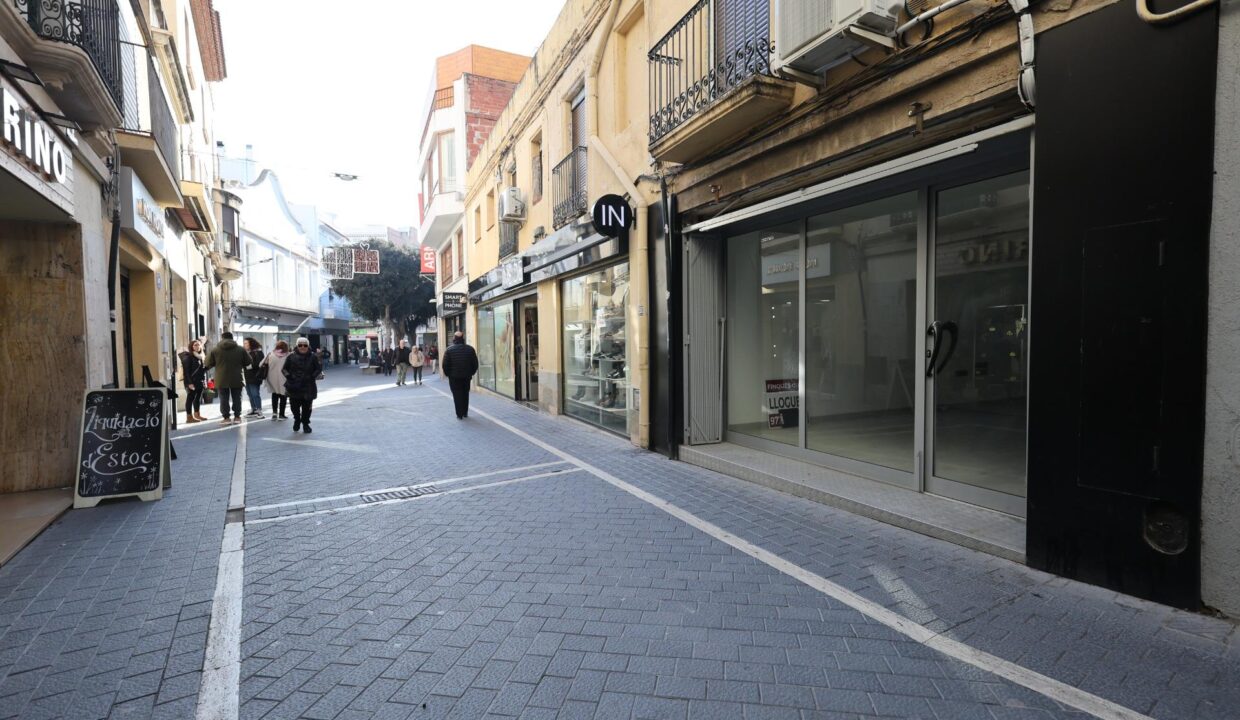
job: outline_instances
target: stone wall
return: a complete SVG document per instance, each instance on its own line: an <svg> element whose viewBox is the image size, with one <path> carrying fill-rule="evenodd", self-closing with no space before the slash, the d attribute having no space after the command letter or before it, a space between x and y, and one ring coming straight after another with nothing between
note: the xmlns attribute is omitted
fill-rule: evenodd
<svg viewBox="0 0 1240 720"><path fill-rule="evenodd" d="M1240 269L1240 137L1236 132L1235 118L1240 114L1240 0L1222 0L1220 14L1219 57L1216 96L1215 177L1210 259L1209 323L1208 330L1206 422L1202 508L1202 601L1240 619L1240 283L1236 282Z"/></svg>

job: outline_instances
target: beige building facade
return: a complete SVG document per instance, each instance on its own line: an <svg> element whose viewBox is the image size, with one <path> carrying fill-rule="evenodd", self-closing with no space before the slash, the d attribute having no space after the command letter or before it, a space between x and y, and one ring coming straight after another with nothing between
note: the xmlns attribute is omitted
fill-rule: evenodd
<svg viewBox="0 0 1240 720"><path fill-rule="evenodd" d="M1100 0L1069 5L975 2L928 5L911 18L901 6L867 1L821 13L823 4L804 0L568 1L468 175L464 233L468 252L470 337L482 357L479 388L610 429L636 444L1055 572L1171 604L1200 607L1202 578L1234 578L1217 547L1202 559L1205 318L1219 21L1216 6L1161 17L1138 5ZM591 223L591 209L603 195L620 195L636 218L626 238L611 239ZM1240 591L1216 579L1205 603L1229 608ZM1237 493L1210 478L1211 497ZM1139 112L1118 113L1115 103L1135 103Z"/></svg>
<svg viewBox="0 0 1240 720"><path fill-rule="evenodd" d="M643 446L648 442L649 407L642 402L647 378L649 321L646 270L646 208L658 197L656 184L637 184L650 165L646 148L647 111L644 60L651 31L646 2L568 1L526 73L470 172L465 205L465 240L468 252L470 336L483 361L477 384L488 391L602 427ZM598 233L590 218L593 201L612 193L626 199L636 219L626 237L611 238Z"/></svg>

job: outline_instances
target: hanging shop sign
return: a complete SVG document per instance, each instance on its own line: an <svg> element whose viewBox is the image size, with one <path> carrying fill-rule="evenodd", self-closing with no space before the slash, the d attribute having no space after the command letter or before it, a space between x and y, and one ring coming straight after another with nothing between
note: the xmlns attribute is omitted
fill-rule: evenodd
<svg viewBox="0 0 1240 720"><path fill-rule="evenodd" d="M632 209L622 196L611 194L601 196L595 203L592 211L594 228L601 234L607 237L615 238L627 233L634 221L634 214Z"/></svg>
<svg viewBox="0 0 1240 720"><path fill-rule="evenodd" d="M421 273L427 275L432 275L436 274L437 260L437 254L435 248L428 245L423 245L420 250L421 266Z"/></svg>
<svg viewBox="0 0 1240 720"><path fill-rule="evenodd" d="M444 292L439 306L442 315L449 315L464 312L467 304L467 293L450 293Z"/></svg>
<svg viewBox="0 0 1240 720"><path fill-rule="evenodd" d="M121 200L121 227L146 241L162 256L165 251L164 237L167 228L163 211L147 190L132 168L122 166L120 174Z"/></svg>
<svg viewBox="0 0 1240 720"><path fill-rule="evenodd" d="M165 388L90 390L84 398L75 489L74 508L93 507L106 498L136 496L143 500L161 500L165 480L170 480L166 410L167 397Z"/></svg>

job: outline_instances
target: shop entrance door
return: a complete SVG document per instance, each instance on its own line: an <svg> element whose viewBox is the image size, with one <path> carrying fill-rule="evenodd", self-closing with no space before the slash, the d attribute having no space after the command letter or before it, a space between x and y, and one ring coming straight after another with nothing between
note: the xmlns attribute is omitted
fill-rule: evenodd
<svg viewBox="0 0 1240 720"><path fill-rule="evenodd" d="M519 301L515 320L518 342L517 352L518 356L518 393L516 399L529 402L537 402L539 393L538 377L539 357L537 302L534 298Z"/></svg>
<svg viewBox="0 0 1240 720"><path fill-rule="evenodd" d="M926 292L924 452L922 466L924 490L1021 516L1025 515L1026 471L1027 383L1029 337L1029 172L1023 171L951 187L932 188Z"/></svg>

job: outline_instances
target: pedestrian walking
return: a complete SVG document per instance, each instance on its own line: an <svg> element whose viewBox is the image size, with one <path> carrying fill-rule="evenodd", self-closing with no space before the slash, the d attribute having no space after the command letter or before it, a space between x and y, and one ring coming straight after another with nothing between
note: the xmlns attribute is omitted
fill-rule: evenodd
<svg viewBox="0 0 1240 720"><path fill-rule="evenodd" d="M249 354L240 346L234 342L232 332L222 332L221 341L214 346L207 358L205 369L215 369L215 383L220 399L222 425L237 424L241 423L241 393L245 384L243 370L251 361ZM230 410L233 417L229 418Z"/></svg>
<svg viewBox="0 0 1240 720"><path fill-rule="evenodd" d="M202 343L198 340L192 340L187 349L182 351L179 356L181 362L183 383L186 393L185 407L187 424L199 422L207 420L200 413L202 400L205 387L205 357L202 351Z"/></svg>
<svg viewBox="0 0 1240 720"><path fill-rule="evenodd" d="M266 382L271 394L271 404L272 412L271 419L275 421L287 419L286 411L288 404L286 381L283 372L285 361L289 354L289 348L287 343L281 340L277 342L272 352L262 361L267 371Z"/></svg>
<svg viewBox="0 0 1240 720"><path fill-rule="evenodd" d="M285 378L285 387L294 418L293 432L301 430L307 434L312 432L310 424L313 402L317 395L317 381L322 375L322 366L318 358L311 352L308 338L300 337L296 342L294 351L285 359L282 373Z"/></svg>
<svg viewBox="0 0 1240 720"><path fill-rule="evenodd" d="M422 385L422 373L425 362L425 355L420 345L413 348L410 357L410 364L412 368L415 384Z"/></svg>
<svg viewBox="0 0 1240 720"><path fill-rule="evenodd" d="M463 333L459 331L454 334L452 345L443 353L442 374L448 378L458 419L468 418L469 395L471 379L478 369L478 358L474 348L465 343Z"/></svg>
<svg viewBox="0 0 1240 720"><path fill-rule="evenodd" d="M437 346L433 345L430 345L426 352L427 365L429 366L429 372L432 374L436 374L437 370L437 363L439 356Z"/></svg>
<svg viewBox="0 0 1240 720"><path fill-rule="evenodd" d="M261 345L255 338L248 337L242 342L251 362L245 367L244 372L245 385L250 405L250 410L246 417L262 418L262 402L261 389L267 373L267 368L262 365L265 358Z"/></svg>
<svg viewBox="0 0 1240 720"><path fill-rule="evenodd" d="M397 378L396 385L401 386L405 385L408 371L410 367L410 360L411 350L406 340L402 340L398 349L396 357L397 367Z"/></svg>
<svg viewBox="0 0 1240 720"><path fill-rule="evenodd" d="M391 376L394 365L394 360L395 350L390 347L383 350L381 355L383 370L385 376Z"/></svg>

